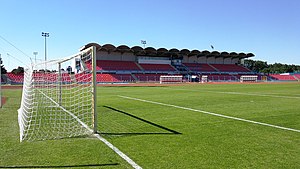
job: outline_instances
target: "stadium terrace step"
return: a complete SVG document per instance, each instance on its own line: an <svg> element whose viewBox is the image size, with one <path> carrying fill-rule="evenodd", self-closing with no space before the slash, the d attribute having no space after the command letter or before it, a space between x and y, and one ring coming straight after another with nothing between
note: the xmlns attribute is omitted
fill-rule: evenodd
<svg viewBox="0 0 300 169"><path fill-rule="evenodd" d="M250 72L249 70L241 66L233 64L210 64L210 65L218 70L218 71L223 72Z"/></svg>
<svg viewBox="0 0 300 169"><path fill-rule="evenodd" d="M135 62L131 61L118 61L102 60L97 60L97 67L100 67L96 70L116 70L114 71L121 70L142 70L138 67L140 66L137 66Z"/></svg>
<svg viewBox="0 0 300 169"><path fill-rule="evenodd" d="M141 67L146 71L176 71L171 65L167 64L140 64Z"/></svg>

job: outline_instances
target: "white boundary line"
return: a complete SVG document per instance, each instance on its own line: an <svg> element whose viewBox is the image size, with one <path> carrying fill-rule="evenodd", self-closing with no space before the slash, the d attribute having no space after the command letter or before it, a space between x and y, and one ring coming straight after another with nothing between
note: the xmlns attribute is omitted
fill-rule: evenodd
<svg viewBox="0 0 300 169"><path fill-rule="evenodd" d="M254 121L240 118L236 117L227 116L227 115L218 114L210 112L194 109L185 107L177 106L175 105L162 103L153 101L145 100L142 99L125 96L118 95L120 96L117 96L123 98L133 100L150 103L165 106L172 107L180 109L188 110L191 111L198 112L211 115L225 118L230 119L246 122L260 125L267 126L284 130L292 131L300 133L300 130L295 129L291 128L284 127L270 124L259 122Z"/></svg>
<svg viewBox="0 0 300 169"><path fill-rule="evenodd" d="M276 95L262 94L249 93L233 92L224 92L212 91L208 91L206 92L216 93L227 94L240 95L244 95L257 96L268 97L283 98L296 99L300 99L300 97L292 96L280 96Z"/></svg>
<svg viewBox="0 0 300 169"><path fill-rule="evenodd" d="M268 97L281 98L296 99L300 99L300 97L296 96L288 96L272 95L276 93L264 94L250 93L234 92L227 92L217 91L205 90L201 90L185 89L181 89L171 88L167 88L165 89L172 90L176 90L191 91L202 92L217 93L224 94L241 95L246 95L255 96ZM298 95L297 93L296 95Z"/></svg>
<svg viewBox="0 0 300 169"><path fill-rule="evenodd" d="M121 157L134 168L137 169L142 169L142 167L140 166L131 159L125 154L119 150L119 149L109 142L104 138L102 137L98 134L94 134L94 136L104 143L116 153Z"/></svg>

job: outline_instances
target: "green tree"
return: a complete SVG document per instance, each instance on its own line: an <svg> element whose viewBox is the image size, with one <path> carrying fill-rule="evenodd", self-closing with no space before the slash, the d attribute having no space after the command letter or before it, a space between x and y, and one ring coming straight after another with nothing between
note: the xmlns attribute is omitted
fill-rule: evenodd
<svg viewBox="0 0 300 169"><path fill-rule="evenodd" d="M251 69L255 72L260 72L264 69L269 67L268 66L267 62L260 61L256 61L255 63L254 61L253 69Z"/></svg>
<svg viewBox="0 0 300 169"><path fill-rule="evenodd" d="M12 73L16 74L20 74L24 73L24 68L19 66L17 69L13 69L12 72Z"/></svg>
<svg viewBox="0 0 300 169"><path fill-rule="evenodd" d="M250 59L246 59L245 61L244 59L244 66L251 70L253 70L253 68L255 61Z"/></svg>
<svg viewBox="0 0 300 169"><path fill-rule="evenodd" d="M3 63L1 56L0 58L0 62L1 70L1 74L6 74L7 72L7 71L4 66Z"/></svg>
<svg viewBox="0 0 300 169"><path fill-rule="evenodd" d="M267 64L267 62L256 60L257 61L248 59L244 61L244 66L251 70L255 72L262 73L295 73L300 72L300 65L291 65L279 63L269 64Z"/></svg>
<svg viewBox="0 0 300 169"><path fill-rule="evenodd" d="M4 65L1 65L1 74L6 74L7 72L6 67L5 69Z"/></svg>

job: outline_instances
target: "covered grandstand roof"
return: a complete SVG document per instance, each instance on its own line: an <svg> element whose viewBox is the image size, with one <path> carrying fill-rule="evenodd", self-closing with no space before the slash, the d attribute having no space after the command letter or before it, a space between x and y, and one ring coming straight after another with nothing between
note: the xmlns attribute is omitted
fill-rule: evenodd
<svg viewBox="0 0 300 169"><path fill-rule="evenodd" d="M212 52L205 50L203 51L197 50L181 49L181 50L174 48L170 49L162 48L156 49L152 47L149 47L143 48L139 46L130 47L126 45L115 46L111 44L106 44L102 45L102 46L96 43L90 43L85 45L79 50L83 50L92 46L96 47L97 51L117 52L124 53L132 53L138 56L144 56L144 55L160 57L164 56L165 58L166 56L170 57L172 56L179 57L184 55L190 57L190 56L205 57L214 57L219 58L217 57L230 58L237 58L242 59L252 57L255 55L252 53L247 53L226 52L212 51Z"/></svg>

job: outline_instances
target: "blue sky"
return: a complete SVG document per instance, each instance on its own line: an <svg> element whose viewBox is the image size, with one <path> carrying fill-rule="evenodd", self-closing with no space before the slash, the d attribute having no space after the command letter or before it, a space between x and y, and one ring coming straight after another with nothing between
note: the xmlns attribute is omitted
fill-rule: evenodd
<svg viewBox="0 0 300 169"><path fill-rule="evenodd" d="M38 51L37 59L44 59L44 40L40 32L49 32L50 36L47 40L48 59L54 59L67 56L76 53L81 46L91 42L102 44L110 43L116 46L124 44L130 46L140 45L141 40L147 40L147 46L183 49L211 50L210 44L218 51L254 53L255 57L251 59L267 61L269 63L283 63L300 65L300 0L194 0L91 0L0 0L0 53L4 61L5 67L10 71L14 68L30 63L28 56L34 58L33 52ZM17 47L21 52L10 45L7 41Z"/></svg>

